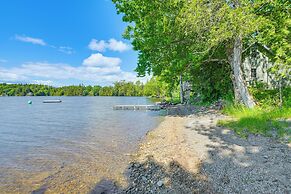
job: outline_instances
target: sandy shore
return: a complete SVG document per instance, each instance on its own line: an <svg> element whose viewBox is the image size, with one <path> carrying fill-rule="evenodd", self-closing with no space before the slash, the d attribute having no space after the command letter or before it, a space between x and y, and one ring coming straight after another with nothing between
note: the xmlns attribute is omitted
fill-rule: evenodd
<svg viewBox="0 0 291 194"><path fill-rule="evenodd" d="M133 156L133 161L129 166L127 171L128 181L127 187L117 186L114 182L108 181L104 181L97 185L95 189L92 193L182 193L291 193L291 159L290 147L275 140L260 136L250 135L246 140L239 137L231 130L216 126L217 121L226 117L213 110L210 110L186 116L167 116L159 127L149 132L140 147L138 152Z"/></svg>
<svg viewBox="0 0 291 194"><path fill-rule="evenodd" d="M171 162L174 161L178 162L181 166L193 173L197 173L199 169L199 165L203 159L205 159L207 153L207 149L206 144L208 140L205 136L198 134L190 138L188 137L189 133L187 129L191 124L193 122L193 118L189 117L183 117L167 116L164 122L161 123L159 127L154 130L149 132L145 140L141 145L139 151L135 156L135 161L142 162L146 160L150 157L155 160L155 161L164 165L170 165ZM194 143L196 146L193 150L193 145Z"/></svg>
<svg viewBox="0 0 291 194"><path fill-rule="evenodd" d="M197 124L202 125L205 127L214 127L219 119L225 118L216 111L212 110L213 111L205 111L201 114L178 116L167 116L163 122L154 130L148 133L144 141L140 146L139 150L134 157L134 161L129 171L130 183L139 181L133 179L135 178L140 179L140 177L132 177L133 171L136 171L136 167L143 167L141 178L144 182L137 184L131 184L125 192L132 193L138 191L139 194L145 192L151 193L151 191L161 193L212 193L213 191L207 179L208 178L205 174L201 173L201 166L204 161L209 158L209 152L213 143L207 136L193 130L193 126ZM162 169L160 173L153 172L160 168ZM145 177L150 181L144 181Z"/></svg>

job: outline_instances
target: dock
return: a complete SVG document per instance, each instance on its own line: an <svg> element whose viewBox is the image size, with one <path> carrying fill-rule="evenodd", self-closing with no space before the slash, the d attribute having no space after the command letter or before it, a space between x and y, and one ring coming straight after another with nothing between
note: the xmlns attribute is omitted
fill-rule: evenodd
<svg viewBox="0 0 291 194"><path fill-rule="evenodd" d="M158 105L116 105L112 108L115 110L146 110L157 111L161 109L162 108Z"/></svg>
<svg viewBox="0 0 291 194"><path fill-rule="evenodd" d="M61 103L63 101L59 100L43 100L43 103Z"/></svg>

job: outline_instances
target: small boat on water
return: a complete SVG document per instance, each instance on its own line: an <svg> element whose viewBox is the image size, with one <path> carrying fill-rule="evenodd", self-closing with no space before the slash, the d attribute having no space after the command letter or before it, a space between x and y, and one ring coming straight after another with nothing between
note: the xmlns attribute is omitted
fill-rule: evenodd
<svg viewBox="0 0 291 194"><path fill-rule="evenodd" d="M58 99L59 100L44 100L43 103L61 103L62 101Z"/></svg>

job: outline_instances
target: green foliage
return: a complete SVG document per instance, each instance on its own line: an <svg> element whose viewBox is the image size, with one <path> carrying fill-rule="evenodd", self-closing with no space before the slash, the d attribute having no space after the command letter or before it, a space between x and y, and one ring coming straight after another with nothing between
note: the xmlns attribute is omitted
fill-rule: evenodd
<svg viewBox="0 0 291 194"><path fill-rule="evenodd" d="M185 39L184 34L179 32L179 26L177 23L176 19L183 7L184 2L179 0L167 1L137 0L133 1L129 0L113 0L119 13L124 13L123 20L130 23L125 31L124 37L132 40L132 44L134 49L139 51L139 58L136 70L139 75L143 76L147 74L152 74L156 76L159 76L162 82L166 83L164 90L169 94L161 94L156 86L152 86L156 92L156 95L172 95L175 91L179 82L179 76L184 74L190 63L194 55L187 49L194 42Z"/></svg>
<svg viewBox="0 0 291 194"><path fill-rule="evenodd" d="M263 3L263 1L258 1L255 3L251 1L243 0L230 1L218 0L214 1L200 0L194 0L190 1L186 1L183 11L184 11L179 18L183 27L184 25L187 34L196 34L199 36L197 38L203 37L201 44L204 44L204 47L208 50L218 45L225 44L232 44L232 42L236 37L240 36L243 38L261 28L262 24L265 20L265 19L254 13L254 5L259 5Z"/></svg>
<svg viewBox="0 0 291 194"><path fill-rule="evenodd" d="M225 108L223 112L235 118L231 120L225 120L219 121L219 124L230 128L236 130L234 131L245 138L249 133L258 134L269 136L273 136L274 134L279 137L289 138L289 142L291 133L290 128L288 128L288 122L285 122L282 120L291 118L291 107L284 107L281 109L277 107L263 107L265 108L258 107L251 109L246 108L240 105L232 105Z"/></svg>
<svg viewBox="0 0 291 194"><path fill-rule="evenodd" d="M232 1L219 0L215 1L201 0L171 0L167 1L153 0L113 0L116 6L118 13L123 13L123 20L129 24L125 31L124 37L131 40L135 50L139 51L139 60L136 70L139 75L143 76L147 73L151 73L160 77L163 81L167 83L170 90L176 88L179 82L179 75L183 76L184 81L189 81L193 87L194 94L200 96L202 101L214 101L220 98L232 98L233 94L233 86L231 82L231 73L229 65L232 59L234 40L241 39L245 48L253 47L254 43L260 45L259 49L264 51L275 63L271 72L281 77L288 78L290 71L290 45L287 40L290 35L290 2L287 0L278 0L274 1L264 0L255 1L241 0Z"/></svg>
<svg viewBox="0 0 291 194"><path fill-rule="evenodd" d="M153 77L152 79L148 81L146 85L144 87L144 94L147 96L151 96L161 98L171 97L170 98L174 95L175 97L177 92L178 92L178 87L174 88L169 84L159 77Z"/></svg>
<svg viewBox="0 0 291 194"><path fill-rule="evenodd" d="M192 66L190 70L189 80L192 85L193 90L195 96L199 96L199 100L203 103L216 101L220 99L233 99L232 83L231 76L231 69L229 63L219 62L214 62L208 61L210 62L204 62L204 65L200 65ZM220 55L217 52L216 55ZM216 56L219 57L221 56Z"/></svg>
<svg viewBox="0 0 291 194"><path fill-rule="evenodd" d="M119 13L125 13L123 20L130 23L125 32L124 37L132 40L133 48L139 51L139 59L136 71L141 75L152 72L156 75L158 75L165 69L172 66L171 62L178 57L177 51L178 47L172 48L170 43L175 40L174 38L180 34L175 33L175 15L177 15L180 9L178 4L174 4L170 1L134 0L136 1L120 0L113 0L117 8Z"/></svg>
<svg viewBox="0 0 291 194"><path fill-rule="evenodd" d="M255 109L249 109L241 105L237 104L235 105L231 103L226 106L223 111L226 114L232 116L235 120L228 120L220 121L219 124L233 129L242 136L246 137L249 133L260 134L269 136L275 133L278 137L282 137L289 138L289 142L291 133L290 128L290 122L283 122L282 120L291 118L291 88L289 87L283 88L283 107L279 108L279 89L268 89L266 85L260 82L257 82L251 87L251 91L258 105Z"/></svg>
<svg viewBox="0 0 291 194"><path fill-rule="evenodd" d="M250 90L254 97L258 105L262 107L267 106L279 106L280 104L280 96L279 89L269 89L264 83L260 82L255 82L257 83L254 83L250 89ZM283 87L282 90L283 106L290 107L291 107L291 87Z"/></svg>
<svg viewBox="0 0 291 194"><path fill-rule="evenodd" d="M261 50L269 56L276 64L271 68L271 72L279 78L290 78L291 60L290 30L291 22L290 15L291 5L290 0L275 0L273 1L262 1L263 3L256 5L255 12L258 15L265 18L267 20L263 24L263 28L260 29L259 33L256 33L254 37L255 37L256 41L262 45Z"/></svg>
<svg viewBox="0 0 291 194"><path fill-rule="evenodd" d="M123 81L115 82L113 86L103 86L105 87L97 86L86 86L82 85L76 86L71 86L55 87L43 85L29 84L0 84L0 96L25 96L29 95L38 96L153 96L161 98L169 96L169 90L166 84L158 78L154 77L145 84L144 84L139 81L135 82L137 83Z"/></svg>

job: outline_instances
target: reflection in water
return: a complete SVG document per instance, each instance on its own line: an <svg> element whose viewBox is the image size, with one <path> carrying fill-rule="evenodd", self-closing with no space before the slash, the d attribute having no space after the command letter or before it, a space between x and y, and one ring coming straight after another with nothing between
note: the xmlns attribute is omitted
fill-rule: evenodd
<svg viewBox="0 0 291 194"><path fill-rule="evenodd" d="M134 152L141 138L145 135L147 131L157 126L161 119L158 112L128 111L113 111L112 106L118 104L150 104L149 100L145 98L135 97L61 97L63 103L57 104L43 104L42 101L51 97L1 97L0 100L0 177L0 192L5 193L12 192L28 193L34 190L42 192L79 192L83 193L88 191L99 181L103 178L116 179L121 183L125 183L121 175L129 160L129 153ZM32 105L27 104L27 100L33 100Z"/></svg>

